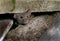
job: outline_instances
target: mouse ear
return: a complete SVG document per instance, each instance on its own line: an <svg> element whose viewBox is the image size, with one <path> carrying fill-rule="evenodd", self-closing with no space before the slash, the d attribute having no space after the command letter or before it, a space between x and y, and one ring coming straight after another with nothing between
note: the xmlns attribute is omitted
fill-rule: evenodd
<svg viewBox="0 0 60 41"><path fill-rule="evenodd" d="M27 15L31 15L31 10L29 9L25 12Z"/></svg>

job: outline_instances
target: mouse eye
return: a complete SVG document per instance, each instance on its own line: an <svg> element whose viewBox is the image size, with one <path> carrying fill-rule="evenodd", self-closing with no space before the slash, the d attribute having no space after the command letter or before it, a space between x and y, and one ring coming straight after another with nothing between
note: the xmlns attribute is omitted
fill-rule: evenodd
<svg viewBox="0 0 60 41"><path fill-rule="evenodd" d="M22 16L19 18L24 18Z"/></svg>

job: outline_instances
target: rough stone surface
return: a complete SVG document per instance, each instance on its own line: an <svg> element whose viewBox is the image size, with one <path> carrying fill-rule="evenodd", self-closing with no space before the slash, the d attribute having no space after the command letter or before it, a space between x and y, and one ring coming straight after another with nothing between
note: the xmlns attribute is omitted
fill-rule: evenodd
<svg viewBox="0 0 60 41"><path fill-rule="evenodd" d="M13 7L13 5L11 1L12 0L0 0L0 15L2 13L6 13L10 12L10 11Z"/></svg>
<svg viewBox="0 0 60 41"><path fill-rule="evenodd" d="M52 11L60 11L60 1L58 0L16 0L15 9L13 11L9 11L13 8L13 5L11 1L12 0L0 0L0 13L20 13L24 12L28 9L30 8L31 10L31 12L39 12Z"/></svg>

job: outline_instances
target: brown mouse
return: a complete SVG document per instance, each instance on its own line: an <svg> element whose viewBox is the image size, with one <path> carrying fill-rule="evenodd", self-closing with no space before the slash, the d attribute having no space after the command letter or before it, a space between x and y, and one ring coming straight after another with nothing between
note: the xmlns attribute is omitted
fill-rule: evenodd
<svg viewBox="0 0 60 41"><path fill-rule="evenodd" d="M31 12L29 8L26 12L22 13L15 13L14 16L15 20L16 19L19 24L25 24L29 23L29 19L31 14Z"/></svg>

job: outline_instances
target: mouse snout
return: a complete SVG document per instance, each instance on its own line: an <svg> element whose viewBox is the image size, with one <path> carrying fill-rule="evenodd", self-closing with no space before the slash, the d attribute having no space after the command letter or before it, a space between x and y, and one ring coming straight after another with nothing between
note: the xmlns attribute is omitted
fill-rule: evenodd
<svg viewBox="0 0 60 41"><path fill-rule="evenodd" d="M24 24L28 24L29 23L29 19L24 19Z"/></svg>

